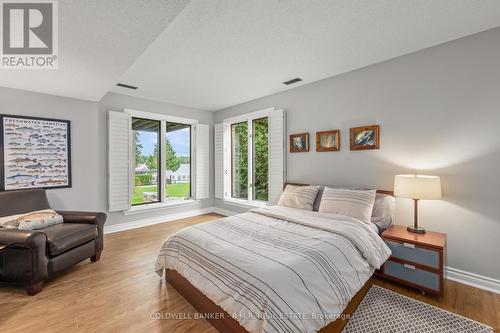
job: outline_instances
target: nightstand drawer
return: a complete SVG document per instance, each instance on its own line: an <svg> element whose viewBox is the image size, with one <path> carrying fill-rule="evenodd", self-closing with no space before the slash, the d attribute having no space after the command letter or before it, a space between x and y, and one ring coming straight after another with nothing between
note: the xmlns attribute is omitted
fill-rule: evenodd
<svg viewBox="0 0 500 333"><path fill-rule="evenodd" d="M384 239L385 242L392 251L392 256L400 259L409 261L413 262L430 267L438 269L440 268L440 255L439 251L418 247L413 244L409 243L400 243L392 240Z"/></svg>
<svg viewBox="0 0 500 333"><path fill-rule="evenodd" d="M415 285L436 291L440 291L440 278L439 274L426 271L407 264L402 264L398 263L388 260L384 265L384 275L396 278L405 282L411 283Z"/></svg>

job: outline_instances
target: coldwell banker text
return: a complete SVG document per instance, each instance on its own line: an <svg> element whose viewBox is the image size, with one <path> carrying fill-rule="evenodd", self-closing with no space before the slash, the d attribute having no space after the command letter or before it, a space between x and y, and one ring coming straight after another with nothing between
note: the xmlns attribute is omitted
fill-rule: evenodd
<svg viewBox="0 0 500 333"><path fill-rule="evenodd" d="M16 1L7 1L3 0L0 7L1 26L1 56L0 69L58 69L58 4L56 0L37 0L28 2Z"/></svg>

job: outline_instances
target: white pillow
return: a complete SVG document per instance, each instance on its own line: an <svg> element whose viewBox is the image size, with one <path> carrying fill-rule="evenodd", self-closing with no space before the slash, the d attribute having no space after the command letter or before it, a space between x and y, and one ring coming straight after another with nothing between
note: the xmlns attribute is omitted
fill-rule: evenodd
<svg viewBox="0 0 500 333"><path fill-rule="evenodd" d="M394 197L390 195L382 194L377 194L376 196L372 214L371 218L371 222L377 225L381 230L385 230L391 225L394 218L395 203L396 201Z"/></svg>
<svg viewBox="0 0 500 333"><path fill-rule="evenodd" d="M376 195L376 190L341 189L326 187L323 193L319 209L319 212L326 213L334 213L348 216L356 218L365 223L370 224L370 222Z"/></svg>
<svg viewBox="0 0 500 333"><path fill-rule="evenodd" d="M321 199L324 189L327 187L339 189L347 189L356 190L363 189L365 188L356 187L344 186L324 185L318 185L319 187L319 191L315 201L313 205L313 210L315 211L319 211L319 207L321 202Z"/></svg>
<svg viewBox="0 0 500 333"><path fill-rule="evenodd" d="M14 221L18 218L26 214L18 214L16 215L7 216L3 217L0 217L0 228L8 228L17 229L17 226L12 226L12 221Z"/></svg>
<svg viewBox="0 0 500 333"><path fill-rule="evenodd" d="M9 229L30 230L35 230L47 227L56 224L63 223L63 216L52 210L48 209L46 210L42 210L21 214L3 217L0 218L0 227Z"/></svg>
<svg viewBox="0 0 500 333"><path fill-rule="evenodd" d="M313 204L318 193L319 186L305 186L287 185L281 196L277 206L282 206L292 208L313 211Z"/></svg>

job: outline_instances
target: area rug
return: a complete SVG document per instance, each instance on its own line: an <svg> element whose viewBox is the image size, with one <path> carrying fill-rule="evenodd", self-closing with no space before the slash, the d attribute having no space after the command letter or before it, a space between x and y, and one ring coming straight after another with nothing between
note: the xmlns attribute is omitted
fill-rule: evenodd
<svg viewBox="0 0 500 333"><path fill-rule="evenodd" d="M368 333L375 332L380 333L384 332L397 333L454 333L458 332L465 333L491 333L495 331L492 328L480 323L410 298L377 286L372 286L362 301L342 332L345 333Z"/></svg>

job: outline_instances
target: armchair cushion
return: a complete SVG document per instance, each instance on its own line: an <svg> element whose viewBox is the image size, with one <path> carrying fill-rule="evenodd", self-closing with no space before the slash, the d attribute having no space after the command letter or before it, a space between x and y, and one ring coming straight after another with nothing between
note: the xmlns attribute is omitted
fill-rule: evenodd
<svg viewBox="0 0 500 333"><path fill-rule="evenodd" d="M46 235L49 255L53 257L81 245L98 237L98 231L96 225L81 223L63 223L38 230Z"/></svg>

